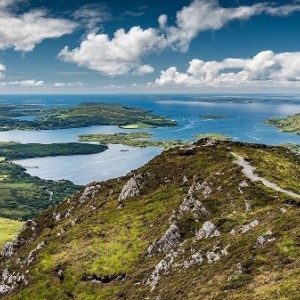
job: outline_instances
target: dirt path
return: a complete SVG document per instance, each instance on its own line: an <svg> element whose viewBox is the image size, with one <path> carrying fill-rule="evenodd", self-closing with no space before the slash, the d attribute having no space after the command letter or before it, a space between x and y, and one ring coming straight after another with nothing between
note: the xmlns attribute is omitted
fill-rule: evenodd
<svg viewBox="0 0 300 300"><path fill-rule="evenodd" d="M255 167L251 166L243 157L235 153L231 152L231 153L236 159L235 163L236 163L243 168L243 172L250 180L255 182L258 181L262 182L265 186L279 192L285 193L285 194L294 198L300 199L300 195L296 193L280 188L279 186L274 183L271 182L264 178L259 176L254 173L255 169Z"/></svg>

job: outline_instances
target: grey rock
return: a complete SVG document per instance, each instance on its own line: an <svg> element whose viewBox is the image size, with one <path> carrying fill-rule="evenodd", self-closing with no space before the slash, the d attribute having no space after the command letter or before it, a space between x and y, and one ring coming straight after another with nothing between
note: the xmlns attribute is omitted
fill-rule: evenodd
<svg viewBox="0 0 300 300"><path fill-rule="evenodd" d="M17 240L15 238L15 240L11 242L7 242L2 250L1 255L3 257L11 257L14 253L14 247L16 244Z"/></svg>
<svg viewBox="0 0 300 300"><path fill-rule="evenodd" d="M95 198L96 193L98 192L101 186L99 185L90 185L92 186L87 186L84 190L80 198L79 199L79 203L82 204L87 201L89 201Z"/></svg>
<svg viewBox="0 0 300 300"><path fill-rule="evenodd" d="M255 220L251 222L250 223L245 225L240 228L240 232L242 233L246 233L247 232L252 228L256 227L259 223L259 221L257 220Z"/></svg>
<svg viewBox="0 0 300 300"><path fill-rule="evenodd" d="M221 235L219 234L221 233L217 230L216 226L210 221L208 221L203 224L202 228L199 229L199 231L197 231L195 236L197 240L199 240L205 238L213 237Z"/></svg>
<svg viewBox="0 0 300 300"><path fill-rule="evenodd" d="M2 284L0 286L0 295L2 295L6 294L11 291L11 289L8 285Z"/></svg>
<svg viewBox="0 0 300 300"><path fill-rule="evenodd" d="M216 261L220 260L221 256L219 254L212 251L208 251L206 254L207 259L209 264L210 264Z"/></svg>
<svg viewBox="0 0 300 300"><path fill-rule="evenodd" d="M200 252L197 252L192 255L190 260L186 261L183 262L183 267L187 269L188 268L196 264L199 264L203 262L203 258Z"/></svg>
<svg viewBox="0 0 300 300"><path fill-rule="evenodd" d="M140 173L139 175L135 175L129 179L125 185L124 185L118 198L119 203L120 202L128 198L139 196L140 194L141 180L142 176Z"/></svg>
<svg viewBox="0 0 300 300"><path fill-rule="evenodd" d="M275 240L275 236L274 238L271 231L267 231L266 233L258 237L256 242L254 246L254 248L261 248L267 243L271 242Z"/></svg>
<svg viewBox="0 0 300 300"><path fill-rule="evenodd" d="M192 185L189 190L188 193L189 194L185 197L183 202L180 206L179 210L179 214L182 215L186 213L191 213L195 216L193 217L198 217L201 215L205 215L209 214L209 213L201 202L196 198L194 194L198 187L194 185Z"/></svg>
<svg viewBox="0 0 300 300"><path fill-rule="evenodd" d="M60 212L56 213L55 211L53 214L53 219L56 221L60 221L61 220L61 216Z"/></svg>
<svg viewBox="0 0 300 300"><path fill-rule="evenodd" d="M166 231L162 238L155 242L150 246L149 245L148 252L149 256L153 255L154 253L163 252L167 252L167 251L172 249L178 245L179 244L179 240L181 236L179 229L175 224L171 224L170 228Z"/></svg>

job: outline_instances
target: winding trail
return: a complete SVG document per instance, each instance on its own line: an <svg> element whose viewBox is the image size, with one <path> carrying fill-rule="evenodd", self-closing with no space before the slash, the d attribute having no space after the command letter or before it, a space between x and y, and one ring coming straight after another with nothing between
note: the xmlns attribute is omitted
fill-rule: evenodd
<svg viewBox="0 0 300 300"><path fill-rule="evenodd" d="M243 157L235 153L231 152L231 153L236 159L235 163L242 167L243 168L243 172L250 180L254 182L258 181L262 182L265 186L274 190L280 192L284 193L289 196L298 199L300 199L300 195L291 191L286 190L281 188L277 185L276 184L271 182L264 178L259 176L254 173L255 169L255 167L251 166Z"/></svg>

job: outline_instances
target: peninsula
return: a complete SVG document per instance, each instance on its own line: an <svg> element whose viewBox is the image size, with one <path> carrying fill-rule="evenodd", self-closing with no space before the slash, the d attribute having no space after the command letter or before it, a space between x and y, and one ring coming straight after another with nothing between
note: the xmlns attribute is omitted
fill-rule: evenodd
<svg viewBox="0 0 300 300"><path fill-rule="evenodd" d="M280 131L294 133L300 135L300 113L293 115L282 118L274 118L268 119L265 123L265 124L270 125L277 127Z"/></svg>
<svg viewBox="0 0 300 300"><path fill-rule="evenodd" d="M129 107L118 104L106 103L96 103L86 102L73 107L67 107L47 108L36 106L28 108L28 106L24 105L1 104L0 109L0 131L15 130L41 130L62 129L83 127L87 127L97 125L115 125L126 129L139 128L152 128L166 126L176 126L177 122L166 117L158 116L149 111L141 110L143 109ZM30 116L30 120L23 117Z"/></svg>

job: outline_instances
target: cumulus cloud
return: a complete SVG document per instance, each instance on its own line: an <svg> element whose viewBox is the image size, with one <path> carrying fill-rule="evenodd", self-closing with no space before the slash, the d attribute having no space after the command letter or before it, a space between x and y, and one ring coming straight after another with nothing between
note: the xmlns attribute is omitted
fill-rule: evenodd
<svg viewBox="0 0 300 300"><path fill-rule="evenodd" d="M41 81L33 79L27 79L29 80L16 81L12 81L6 82L3 84L10 85L17 85L23 87L40 87L44 85L44 81Z"/></svg>
<svg viewBox="0 0 300 300"><path fill-rule="evenodd" d="M6 67L4 65L0 63L0 79L4 77L5 77L4 74L4 73L6 69Z"/></svg>
<svg viewBox="0 0 300 300"><path fill-rule="evenodd" d="M66 34L69 34L73 32L77 26L77 23L65 19L48 17L46 11L42 10L31 10L25 13L17 15L11 11L10 6L21 1L11 0L0 0L0 49L14 48L17 51L32 51L37 44L48 38L58 38Z"/></svg>
<svg viewBox="0 0 300 300"><path fill-rule="evenodd" d="M220 87L254 85L272 85L276 84L290 86L295 85L300 86L300 52L289 52L276 54L271 51L262 51L252 58L246 59L229 58L222 61L203 61L198 59L194 59L189 62L189 67L186 72L179 72L176 67L171 67L161 72L160 77L156 79L155 84L161 86L166 86L170 85L190 87L203 87L207 86L214 87Z"/></svg>
<svg viewBox="0 0 300 300"><path fill-rule="evenodd" d="M98 71L103 74L114 76L130 73L145 74L152 72L154 70L151 66L141 64L141 58L145 55L154 51L158 48L165 42L155 29L150 28L145 30L142 29L138 26L132 28L127 32L123 29L118 29L111 40L107 34L102 34L90 33L77 49L71 50L66 46L59 54L59 57L66 62L76 63L80 66L86 67L90 69Z"/></svg>
<svg viewBox="0 0 300 300"><path fill-rule="evenodd" d="M72 50L66 47L59 53L59 57L66 62L73 63L100 72L101 74L113 76L126 74L130 73L135 74L143 74L152 72L153 68L148 65L144 65L142 61L149 53L158 52L170 48L175 51L179 51L183 52L187 51L192 40L202 32L209 30L218 30L231 21L240 20L247 20L254 16L265 13L274 16L284 16L300 10L300 6L297 2L287 5L277 6L273 3L264 2L255 4L251 6L244 6L224 8L220 6L218 0L193 0L189 6L185 6L177 13L176 18L175 26L168 26L168 19L167 15L160 15L158 19L158 28L153 28L143 29L137 26L133 27L127 32L123 29L117 30L111 39L107 34L92 32L81 42L80 46ZM87 10L85 14L86 15L95 13Z"/></svg>

